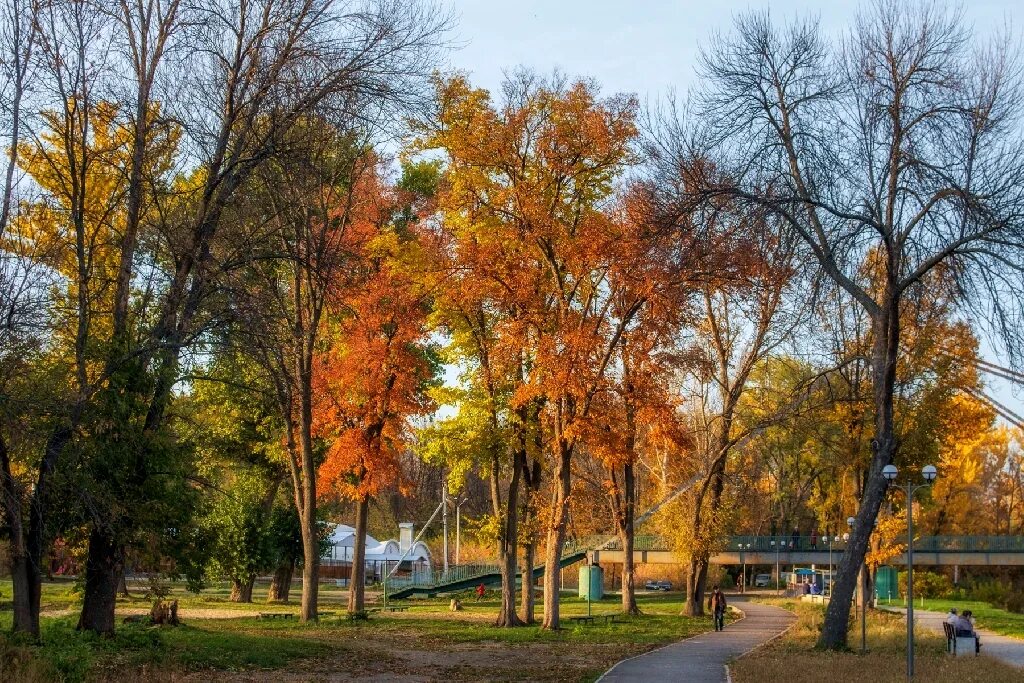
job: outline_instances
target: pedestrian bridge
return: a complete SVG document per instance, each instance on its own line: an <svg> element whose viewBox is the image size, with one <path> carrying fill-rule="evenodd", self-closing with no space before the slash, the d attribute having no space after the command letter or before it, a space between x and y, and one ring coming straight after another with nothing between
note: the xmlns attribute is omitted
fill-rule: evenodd
<svg viewBox="0 0 1024 683"><path fill-rule="evenodd" d="M812 565L839 564L845 548L845 541L816 538L813 545L811 537L757 536L738 536L730 538L713 553L710 559L711 563L722 565ZM1024 536L923 536L914 541L914 566L1020 566L1024 565ZM659 536L645 535L635 537L634 563L676 564L681 561L666 539ZM588 548L591 560L601 563L621 563L623 559L622 547L617 536L593 536L577 540L575 546ZM890 565L906 565L906 555L902 554L885 561Z"/></svg>

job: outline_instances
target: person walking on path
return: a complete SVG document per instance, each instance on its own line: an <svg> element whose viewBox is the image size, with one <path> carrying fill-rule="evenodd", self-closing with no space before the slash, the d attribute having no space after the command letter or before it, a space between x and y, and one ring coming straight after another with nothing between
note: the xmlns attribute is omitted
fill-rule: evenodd
<svg viewBox="0 0 1024 683"><path fill-rule="evenodd" d="M817 550L817 546L818 536L816 529L812 530L810 538L810 548L812 551Z"/></svg>
<svg viewBox="0 0 1024 683"><path fill-rule="evenodd" d="M486 590L484 584L480 583L476 588L477 601L480 601L484 596Z"/></svg>
<svg viewBox="0 0 1024 683"><path fill-rule="evenodd" d="M709 600L709 609L712 613L714 622L715 631L724 631L724 617L727 606L727 602L724 593L721 592L718 585L715 585Z"/></svg>
<svg viewBox="0 0 1024 683"><path fill-rule="evenodd" d="M790 544L791 550L799 550L799 542L800 536L798 527L795 527L793 530Z"/></svg>

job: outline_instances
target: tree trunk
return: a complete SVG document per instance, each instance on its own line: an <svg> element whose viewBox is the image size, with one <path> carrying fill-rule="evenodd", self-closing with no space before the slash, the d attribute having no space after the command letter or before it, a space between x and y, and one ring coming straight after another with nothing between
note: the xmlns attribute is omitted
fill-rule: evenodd
<svg viewBox="0 0 1024 683"><path fill-rule="evenodd" d="M562 439L559 444L559 459L552 501L551 515L547 538L544 581L544 613L543 628L551 630L560 629L560 622L561 554L565 539L571 480L570 464L572 448Z"/></svg>
<svg viewBox="0 0 1024 683"><path fill-rule="evenodd" d="M232 588L229 601L237 603L251 603L253 588L255 580L255 574L244 578L232 577Z"/></svg>
<svg viewBox="0 0 1024 683"><path fill-rule="evenodd" d="M708 559L699 555L695 555L690 558L686 580L687 595L683 613L688 616L704 616L704 598L706 590L706 583L709 564Z"/></svg>
<svg viewBox="0 0 1024 683"><path fill-rule="evenodd" d="M5 439L0 436L0 475L2 486L4 517L10 536L10 559L13 589L13 631L29 633L36 639L39 635L38 610L33 613L31 598L30 562L25 542L21 493L12 474L10 461Z"/></svg>
<svg viewBox="0 0 1024 683"><path fill-rule="evenodd" d="M687 588L687 595L683 613L689 616L703 616L703 603L710 560L713 523L721 503L725 484L724 476L728 453L728 435L731 429L732 411L728 406L723 412L723 423L718 436L717 455L704 486L698 494L694 506L693 536L696 547L691 554L686 582ZM704 514L705 506L712 517L710 524Z"/></svg>
<svg viewBox="0 0 1024 683"><path fill-rule="evenodd" d="M23 552L16 555L12 553L11 566L13 589L13 631L31 634L35 638L39 638L39 612L38 608L33 611L31 598L32 588L32 578L27 557Z"/></svg>
<svg viewBox="0 0 1024 683"><path fill-rule="evenodd" d="M513 627L523 625L516 612L516 586L517 570L519 494L520 481L526 456L524 451L518 449L514 456L511 476L504 505L502 505L500 494L500 479L499 454L495 454L492 461L491 484L492 507L498 519L502 521L498 542L499 562L501 577L501 606L494 626L503 627Z"/></svg>
<svg viewBox="0 0 1024 683"><path fill-rule="evenodd" d="M318 601L320 549L316 507L317 491L316 481L317 471L313 450L312 427L312 390L311 353L312 339L303 355L307 362L299 362L300 392L300 438L302 465L302 508L300 512L300 522L302 526L303 556L303 582L301 604L301 621L306 622L318 622ZM365 544L365 509L362 514L363 528L362 535L357 536L357 544Z"/></svg>
<svg viewBox="0 0 1024 683"><path fill-rule="evenodd" d="M534 523L536 519L536 501L541 481L542 464L539 459L533 457L531 463L523 462L523 476L526 489L522 498L521 527L526 530L523 535L523 559L520 602L521 620L525 626L535 624L535 588L534 573L538 535ZM537 453L541 453L543 445L540 430L535 429L535 445ZM531 415L537 415L534 410Z"/></svg>
<svg viewBox="0 0 1024 683"><path fill-rule="evenodd" d="M126 580L126 572L123 566L118 581L118 587L117 591L118 595L125 598L131 598L127 585Z"/></svg>
<svg viewBox="0 0 1024 683"><path fill-rule="evenodd" d="M365 611L365 541L369 502L369 496L363 496L357 502L357 510L349 590L348 613L356 613Z"/></svg>
<svg viewBox="0 0 1024 683"><path fill-rule="evenodd" d="M110 532L95 524L90 534L87 554L84 596L80 619L77 626L78 630L88 630L100 634L112 634L115 626L115 610L117 589L124 562L124 546L117 541Z"/></svg>
<svg viewBox="0 0 1024 683"><path fill-rule="evenodd" d="M898 304L889 296L889 304L873 322L872 369L872 384L875 409L875 436L872 443L873 453L867 480L849 540L840 560L834 581L832 597L827 608L818 647L826 649L843 649L847 647L850 610L860 568L864 560L876 518L888 485L881 470L892 461L898 446L894 435L893 400L899 339L899 317Z"/></svg>
<svg viewBox="0 0 1024 683"><path fill-rule="evenodd" d="M267 602L272 602L289 603L289 598L291 585L295 564L294 559L278 564L273 577L268 593Z"/></svg>
<svg viewBox="0 0 1024 683"><path fill-rule="evenodd" d="M627 462L624 466L624 490L625 506L622 524L619 531L623 552L622 583L622 610L624 614L634 615L641 614L636 602L635 591L634 560L635 523L635 475L633 463Z"/></svg>
<svg viewBox="0 0 1024 683"><path fill-rule="evenodd" d="M536 561L536 552L537 542L536 535L531 533L529 538L523 547L523 562L520 594L520 619L524 625L531 625L536 623L535 614L535 593L534 568Z"/></svg>

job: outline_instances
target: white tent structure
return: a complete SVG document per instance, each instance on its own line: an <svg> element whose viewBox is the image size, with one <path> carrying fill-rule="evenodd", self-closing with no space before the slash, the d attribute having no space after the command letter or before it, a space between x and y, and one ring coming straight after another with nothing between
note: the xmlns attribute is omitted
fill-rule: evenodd
<svg viewBox="0 0 1024 683"><path fill-rule="evenodd" d="M399 528L399 538L381 542L367 534L365 539L366 543L365 564L367 582L379 582L386 573L393 571L398 563L398 569L389 580L389 584L413 583L430 580L432 569L430 551L422 541L414 542L413 523L400 523ZM353 550L355 543L355 528L341 523L335 525L329 540L330 546L321 559L322 575L326 578L334 578L345 586L350 575Z"/></svg>

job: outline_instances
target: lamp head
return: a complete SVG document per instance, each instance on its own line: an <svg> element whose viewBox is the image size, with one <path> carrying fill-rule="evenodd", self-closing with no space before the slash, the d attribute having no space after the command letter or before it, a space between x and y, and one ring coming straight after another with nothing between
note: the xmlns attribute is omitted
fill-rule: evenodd
<svg viewBox="0 0 1024 683"><path fill-rule="evenodd" d="M929 483L933 482L937 476L937 468L933 465L927 465L922 468L922 475L925 481Z"/></svg>
<svg viewBox="0 0 1024 683"><path fill-rule="evenodd" d="M884 467L882 471L882 475L887 481L891 481L895 480L898 475L898 470L895 465L889 464Z"/></svg>
<svg viewBox="0 0 1024 683"><path fill-rule="evenodd" d="M856 521L856 517L851 516L847 518L847 522L848 526L853 527Z"/></svg>

